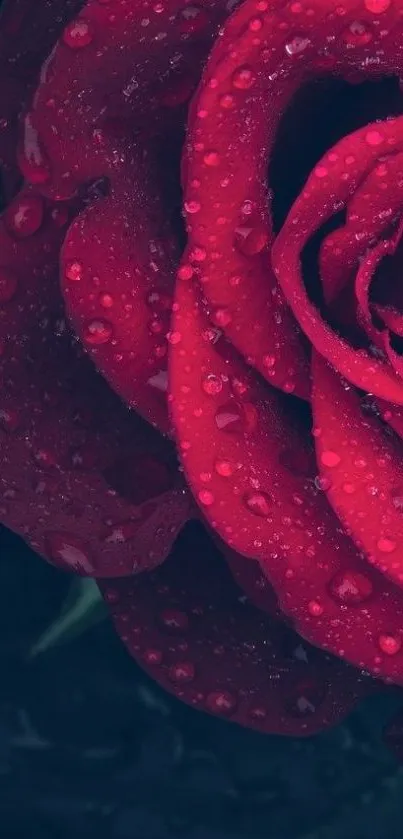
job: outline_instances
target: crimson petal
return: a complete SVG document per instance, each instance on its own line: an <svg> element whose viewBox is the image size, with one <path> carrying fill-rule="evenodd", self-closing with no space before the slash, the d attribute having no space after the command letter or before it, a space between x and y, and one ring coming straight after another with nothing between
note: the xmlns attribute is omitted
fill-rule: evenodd
<svg viewBox="0 0 403 839"><path fill-rule="evenodd" d="M403 648L393 656L381 649L383 636L400 637L403 615L403 603L394 587L360 558L347 536L343 533L324 496L322 483L315 485L306 433L300 435L295 416L295 404L288 415L278 394L260 383L222 339L216 343L207 319L198 303L191 283L178 280L173 328L177 343L171 347L170 376L172 391L170 403L185 472L196 499L210 524L231 547L245 556L258 559L278 595L281 610L290 616L303 637L375 673L403 682Z"/></svg>
<svg viewBox="0 0 403 839"><path fill-rule="evenodd" d="M189 513L189 501L177 472L174 451L151 428L125 408L111 392L82 352L66 327L63 306L55 274L59 247L69 221L69 208L60 204L53 205L31 190L25 190L9 206L0 223L0 372L2 383L0 406L1 494L0 512L3 523L23 536L35 550L61 567L92 576L128 574L156 564L164 559Z"/></svg>
<svg viewBox="0 0 403 839"><path fill-rule="evenodd" d="M320 473L326 481L327 497L342 523L359 548L364 551L371 564L401 587L403 583L403 450L400 441L384 433L379 419L362 413L359 395L347 385L343 386L339 376L314 352L312 363L313 390L312 405L316 431L315 441Z"/></svg>
<svg viewBox="0 0 403 839"><path fill-rule="evenodd" d="M336 660L325 656L302 642L297 636L245 602L212 544L206 537L196 531L183 534L169 559L155 572L140 575L129 580L103 581L100 587L110 608L117 630L129 651L144 669L169 692L196 708L263 732L302 736L312 734L337 722L353 707L357 697L368 691L367 681Z"/></svg>

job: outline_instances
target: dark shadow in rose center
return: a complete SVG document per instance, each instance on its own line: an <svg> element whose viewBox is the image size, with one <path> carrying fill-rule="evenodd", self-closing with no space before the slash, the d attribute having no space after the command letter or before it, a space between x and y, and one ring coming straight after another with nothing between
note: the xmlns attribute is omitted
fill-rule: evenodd
<svg viewBox="0 0 403 839"><path fill-rule="evenodd" d="M291 207L298 196L309 174L327 150L332 148L340 139L371 122L403 114L403 95L399 87L399 81L395 76L382 80L352 84L339 79L323 78L304 85L296 94L281 121L277 135L274 151L269 166L268 181L273 192L273 218L275 232L280 230ZM302 254L303 274L308 294L319 308L323 308L322 288L318 267L319 249L324 238L333 230L343 225L345 215L343 211L336 214L309 240ZM360 336L352 330L348 337L355 343L360 342ZM337 318L333 325L337 328Z"/></svg>

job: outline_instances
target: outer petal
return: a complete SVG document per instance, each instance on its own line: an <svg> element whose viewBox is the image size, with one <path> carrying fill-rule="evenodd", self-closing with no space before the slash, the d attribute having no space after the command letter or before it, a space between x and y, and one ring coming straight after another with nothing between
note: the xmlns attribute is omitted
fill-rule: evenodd
<svg viewBox="0 0 403 839"><path fill-rule="evenodd" d="M263 732L304 736L313 733L338 721L354 704L357 697L368 689L368 684L347 667L302 643L299 638L245 602L212 544L203 534L195 531L183 534L168 561L156 573L140 575L135 579L105 582L100 586L110 607L117 629L129 651L151 676L172 693L194 707Z"/></svg>
<svg viewBox="0 0 403 839"><path fill-rule="evenodd" d="M28 103L38 76L41 65L50 52L55 40L59 35L67 22L79 9L84 0L3 0L0 12L0 162L3 188L8 198L14 194L21 178L16 157L19 119ZM27 140L27 165L38 154L33 133ZM38 177L39 167L35 170Z"/></svg>
<svg viewBox="0 0 403 839"><path fill-rule="evenodd" d="M125 575L156 564L166 556L189 511L189 504L176 468L175 456L170 446L118 401L80 350L67 329L55 271L60 243L69 220L68 207L51 205L34 192L28 190L21 193L7 209L0 224L0 372L2 383L0 403L1 517L4 524L23 535L33 548L58 565L91 576Z"/></svg>
<svg viewBox="0 0 403 839"><path fill-rule="evenodd" d="M169 321L173 250L168 243L168 213L159 197L165 184L155 176L157 155L167 155L166 143L171 126L167 99L171 86L186 74L188 99L201 70L201 64L219 22L226 14L224 3L209 4L206 0L192 9L180 0L166 6L133 0L111 4L89 0L77 19L67 25L44 72L26 123L29 136L36 131L37 141L48 162L47 177L42 179L42 192L60 200L94 185L109 196L86 210L69 232L62 257L62 281L69 317L96 364L116 392L161 430L167 433L165 337ZM157 132L159 147L152 161L153 178L149 175L148 156L152 157L150 136ZM182 112L175 111L177 132L182 120ZM26 176L37 179L33 168ZM168 169L172 161L164 160ZM145 137L147 152L143 152Z"/></svg>
<svg viewBox="0 0 403 839"><path fill-rule="evenodd" d="M399 592L364 562L340 528L323 493L323 485L313 480L311 453L306 447L307 434L299 432L296 400L287 414L279 396L255 379L222 338L217 342L196 298L190 282L180 281L177 286L170 367L172 412L185 471L195 496L210 524L229 545L246 556L257 559L278 594L281 609L295 621L296 628L305 638L375 673L403 683L403 647L390 656L390 647L385 651L384 637L400 636L403 617L403 604Z"/></svg>

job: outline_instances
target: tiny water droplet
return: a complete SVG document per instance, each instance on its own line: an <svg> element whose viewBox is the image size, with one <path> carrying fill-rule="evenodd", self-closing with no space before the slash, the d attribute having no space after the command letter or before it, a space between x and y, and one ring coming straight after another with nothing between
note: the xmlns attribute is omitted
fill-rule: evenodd
<svg viewBox="0 0 403 839"><path fill-rule="evenodd" d="M327 450L329 451L323 451L320 456L321 463L325 466L329 468L333 468L337 466L341 461L341 457L335 452Z"/></svg>
<svg viewBox="0 0 403 839"><path fill-rule="evenodd" d="M113 332L112 324L108 321L101 318L96 318L89 321L85 324L83 331L83 337L86 343L92 346L100 346L108 342L112 338Z"/></svg>
<svg viewBox="0 0 403 839"><path fill-rule="evenodd" d="M336 600L345 605L360 605L371 597L373 592L373 585L370 579L362 573L355 570L346 569L336 573L329 583L329 594Z"/></svg>
<svg viewBox="0 0 403 839"><path fill-rule="evenodd" d="M202 388L207 395L212 396L216 396L222 391L223 387L223 383L222 378L214 374L208 374L203 377L202 382Z"/></svg>
<svg viewBox="0 0 403 839"><path fill-rule="evenodd" d="M272 510L272 500L269 494L264 492L246 492L243 498L245 505L250 512L259 517L263 518L267 518Z"/></svg>
<svg viewBox="0 0 403 839"><path fill-rule="evenodd" d="M65 273L66 278L74 282L82 280L84 268L83 264L77 260L71 260L66 264Z"/></svg>
<svg viewBox="0 0 403 839"><path fill-rule="evenodd" d="M378 639L378 645L380 649L384 654L393 656L397 654L401 650L402 644L402 639L398 636L391 634L381 634Z"/></svg>
<svg viewBox="0 0 403 839"><path fill-rule="evenodd" d="M188 683L194 680L195 676L195 667L193 663L188 661L179 662L171 666L168 673L168 676L171 682L180 684L184 683Z"/></svg>
<svg viewBox="0 0 403 839"><path fill-rule="evenodd" d="M245 65L238 68L233 72L232 79L232 83L235 88L242 90L247 90L254 84L255 80L255 76L251 67Z"/></svg>
<svg viewBox="0 0 403 839"><path fill-rule="evenodd" d="M205 701L206 707L211 713L224 716L231 716L236 711L237 705L237 700L234 695L227 691L213 691L208 694Z"/></svg>
<svg viewBox="0 0 403 839"><path fill-rule="evenodd" d="M94 38L89 23L82 18L79 18L69 23L65 28L62 35L62 39L65 44L72 49L80 49L90 44Z"/></svg>

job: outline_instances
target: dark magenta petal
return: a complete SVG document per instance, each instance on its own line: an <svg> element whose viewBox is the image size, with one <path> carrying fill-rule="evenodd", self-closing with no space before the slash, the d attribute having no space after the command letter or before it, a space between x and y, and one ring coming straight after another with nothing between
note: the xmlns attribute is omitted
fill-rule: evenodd
<svg viewBox="0 0 403 839"><path fill-rule="evenodd" d="M393 655L383 649L384 637L400 638L403 615L403 604L398 590L359 555L329 506L322 481L316 478L307 431L300 432L296 416L297 402L286 408L283 403L286 398L259 382L223 338L218 339L197 299L195 289L190 281L178 280L175 300L170 355L170 406L185 473L195 497L207 520L229 546L246 557L257 559L276 591L281 610L292 618L298 631L310 641L374 673L403 683L403 646Z"/></svg>
<svg viewBox="0 0 403 839"><path fill-rule="evenodd" d="M366 680L337 660L319 653L292 633L245 601L241 591L233 582L224 562L207 538L196 532L195 536L183 534L169 559L157 571L130 579L102 582L101 589L110 608L117 630L129 651L146 671L166 689L195 708L263 732L303 736L312 734L337 722L354 706L356 699L370 688Z"/></svg>
<svg viewBox="0 0 403 839"><path fill-rule="evenodd" d="M42 75L31 118L50 161L50 177L47 189L55 196L66 195L87 181L108 176L113 183L131 162L127 144L142 124L147 136L158 127L160 135L167 120L167 103L171 82L177 89L179 76L188 80L188 98L199 77L201 66L219 24L228 13L223 2L212 3L201 0L192 15L184 0L150 6L146 0L116 0L112 3L88 0L78 17L67 25L54 49L46 72ZM126 126L121 138L113 136L116 123ZM172 95L172 106L176 98Z"/></svg>
<svg viewBox="0 0 403 839"><path fill-rule="evenodd" d="M164 559L189 513L189 502L177 470L175 455L169 444L126 408L110 390L81 350L67 327L57 279L57 261L59 248L69 222L69 206L53 205L32 190L25 190L10 204L0 223L0 372L2 384L0 403L0 437L1 459L0 515L3 523L23 536L35 550L61 567L92 576L125 575L156 564Z"/></svg>
<svg viewBox="0 0 403 839"><path fill-rule="evenodd" d="M167 432L166 391L167 387L166 356L175 251L168 228L172 207L164 206L151 135L158 135L159 154L167 154L165 140L171 129L170 109L174 111L178 137L184 114L174 106L183 104L183 99L168 101L171 82L177 90L179 78L187 77L188 99L201 72L202 62L221 19L226 15L225 3L202 3L193 9L178 0L167 7L134 0L110 4L89 0L78 17L66 26L41 77L32 108L25 121L25 138L34 134L48 162L48 176L41 185L42 192L60 200L94 186L107 196L91 204L69 230L62 254L62 287L69 317L94 362L115 392L163 432ZM31 180L39 180L33 167L24 174Z"/></svg>
<svg viewBox="0 0 403 839"><path fill-rule="evenodd" d="M21 178L17 163L18 132L19 120L28 104L42 64L49 54L57 38L67 22L81 7L83 0L3 0L0 13L0 160L2 187L8 197L14 195ZM27 139L27 170L30 170L30 162L37 157L39 151L35 137L32 133ZM39 178L46 180L48 175L46 166L35 165L36 183Z"/></svg>

